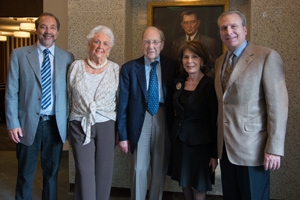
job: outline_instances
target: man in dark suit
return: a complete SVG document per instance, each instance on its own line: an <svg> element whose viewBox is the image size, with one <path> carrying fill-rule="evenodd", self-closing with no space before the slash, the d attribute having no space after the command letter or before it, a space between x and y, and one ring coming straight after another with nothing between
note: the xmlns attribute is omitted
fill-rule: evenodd
<svg viewBox="0 0 300 200"><path fill-rule="evenodd" d="M147 187L147 170L151 167L151 183L149 193L149 199L161 200L162 197L168 161L169 147L169 139L168 132L172 126L173 117L172 98L172 90L173 82L177 74L179 64L174 60L161 56L160 53L164 46L164 35L162 31L154 27L149 27L143 32L142 45L144 56L128 62L122 66L120 73L120 87L117 117L119 138L119 145L124 153L132 152L134 161L131 191L131 199L140 200L146 199ZM156 61L158 62L156 71L158 82L158 91L159 106L157 112L150 114L148 106L148 95L151 66Z"/></svg>
<svg viewBox="0 0 300 200"><path fill-rule="evenodd" d="M206 46L210 55L212 61L216 61L214 60L219 57L222 53L222 44L213 38L202 34L198 31L199 27L200 27L201 21L198 16L196 12L192 10L186 10L181 13L181 26L185 33L186 34L174 40L172 46L172 57L176 58L177 60L178 55L178 51L180 47L184 42L188 41L197 40L199 41Z"/></svg>
<svg viewBox="0 0 300 200"><path fill-rule="evenodd" d="M67 118L67 100L66 77L67 67L73 62L74 58L72 54L61 49L55 46L55 41L57 38L60 25L59 21L52 13L44 13L35 21L38 40L35 45L19 48L14 50L11 55L10 64L8 75L5 100L6 114L6 120L9 137L17 144L16 154L18 161L18 172L16 188L16 199L32 199L32 189L35 171L38 159L38 155L41 149L41 163L43 171L43 186L42 199L57 200L57 177L62 148L63 144L66 140ZM48 79L44 79L42 73L43 66L49 69ZM43 51L47 51L44 56Z"/></svg>
<svg viewBox="0 0 300 200"><path fill-rule="evenodd" d="M279 54L274 50L269 48L256 45L246 40L247 31L245 15L238 11L227 11L220 15L218 22L221 39L229 50L216 60L215 86L218 102L218 156L220 160L223 194L224 200L232 200L239 199L252 200L256 199L265 200L269 200L270 190L270 170L276 170L280 168L280 160L284 153L284 145L288 114L288 95L285 80L282 60Z"/></svg>

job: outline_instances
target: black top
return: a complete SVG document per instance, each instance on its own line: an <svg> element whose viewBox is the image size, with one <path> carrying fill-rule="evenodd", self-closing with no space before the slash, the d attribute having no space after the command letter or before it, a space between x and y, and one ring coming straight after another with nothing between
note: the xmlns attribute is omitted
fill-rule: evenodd
<svg viewBox="0 0 300 200"><path fill-rule="evenodd" d="M213 148L212 157L217 158L217 100L214 87L214 79L207 76L204 76L200 81L194 91L185 91L184 88L186 77L176 79L175 84L175 89L173 97L173 102L175 117L173 128L172 139L173 143L177 137L183 142L189 145L209 144L213 144ZM186 93L191 93L188 97ZM185 93L184 95L181 94Z"/></svg>

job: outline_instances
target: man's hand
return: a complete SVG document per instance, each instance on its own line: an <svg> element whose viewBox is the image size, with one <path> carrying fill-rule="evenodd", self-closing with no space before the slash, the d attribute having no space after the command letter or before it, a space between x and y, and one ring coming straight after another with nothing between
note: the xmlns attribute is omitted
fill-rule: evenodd
<svg viewBox="0 0 300 200"><path fill-rule="evenodd" d="M129 141L127 140L123 141L119 141L119 144L118 142L120 149L121 147L122 152L126 153L127 154L128 153L130 148L129 145Z"/></svg>
<svg viewBox="0 0 300 200"><path fill-rule="evenodd" d="M264 155L264 167L266 171L269 170L276 170L280 168L281 158L280 156L272 154L266 153Z"/></svg>
<svg viewBox="0 0 300 200"><path fill-rule="evenodd" d="M11 139L16 143L19 143L20 141L20 137L23 137L22 131L20 127L19 128L15 128L10 130L8 130L8 134Z"/></svg>

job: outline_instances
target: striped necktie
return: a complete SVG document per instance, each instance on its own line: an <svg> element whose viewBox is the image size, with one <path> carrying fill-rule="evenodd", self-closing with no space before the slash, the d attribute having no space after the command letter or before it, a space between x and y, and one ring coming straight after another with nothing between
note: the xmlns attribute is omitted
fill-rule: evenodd
<svg viewBox="0 0 300 200"><path fill-rule="evenodd" d="M159 96L158 81L156 71L156 67L158 63L158 61L155 61L150 64L152 68L151 67L150 75L148 91L148 105L147 109L148 111L152 116L156 114L158 110L159 106Z"/></svg>
<svg viewBox="0 0 300 200"><path fill-rule="evenodd" d="M44 58L41 69L42 90L42 100L41 105L42 109L46 109L51 103L51 89L52 85L51 80L51 68L49 56L50 51L47 49L46 48L43 52L44 54Z"/></svg>

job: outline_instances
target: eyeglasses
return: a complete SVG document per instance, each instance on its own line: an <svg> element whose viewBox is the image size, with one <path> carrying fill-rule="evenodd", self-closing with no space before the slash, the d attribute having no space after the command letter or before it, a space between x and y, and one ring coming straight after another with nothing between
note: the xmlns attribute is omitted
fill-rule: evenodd
<svg viewBox="0 0 300 200"><path fill-rule="evenodd" d="M148 40L144 40L143 43L144 45L148 45L153 44L155 46L159 45L162 41L154 40L152 41Z"/></svg>

